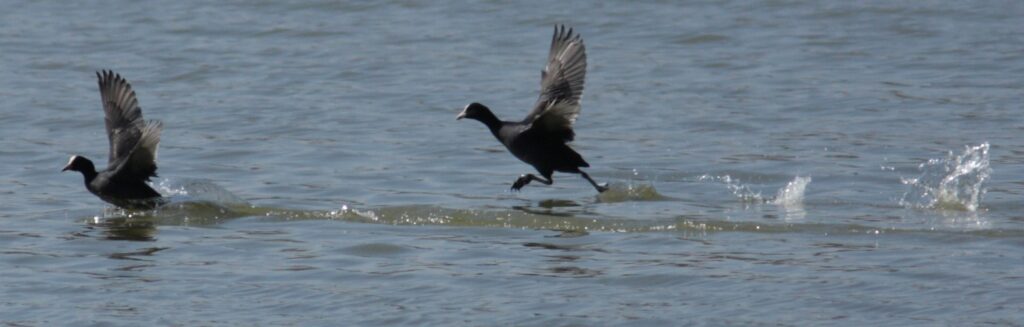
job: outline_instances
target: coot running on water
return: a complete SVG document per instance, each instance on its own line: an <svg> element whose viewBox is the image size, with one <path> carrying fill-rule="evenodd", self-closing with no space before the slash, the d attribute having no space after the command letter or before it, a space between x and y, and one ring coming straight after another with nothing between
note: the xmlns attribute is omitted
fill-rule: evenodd
<svg viewBox="0 0 1024 327"><path fill-rule="evenodd" d="M599 193L608 190L607 185L599 185L586 173L579 168L590 166L579 154L566 144L575 138L572 126L580 111L580 99L583 91L586 68L586 56L583 42L579 34L574 35L571 28L567 30L564 25L555 27L548 59L546 66L542 73L540 96L531 112L520 122L501 121L485 106L479 103L471 103L458 115L457 119L467 118L477 120L485 124L496 138L513 154L521 160L533 166L544 178L538 177L532 174L521 175L512 185L512 190L519 190L524 186L535 180L548 185L553 184L552 175L554 171L581 174Z"/></svg>
<svg viewBox="0 0 1024 327"><path fill-rule="evenodd" d="M164 202L162 196L145 182L156 176L156 164L157 150L163 123L155 120L144 121L136 96L129 83L119 75L111 71L97 72L100 93L105 113L105 123L110 148L107 169L97 172L92 161L82 156L73 155L62 171L79 171L84 177L86 189L103 200L122 208L135 209L152 209Z"/></svg>

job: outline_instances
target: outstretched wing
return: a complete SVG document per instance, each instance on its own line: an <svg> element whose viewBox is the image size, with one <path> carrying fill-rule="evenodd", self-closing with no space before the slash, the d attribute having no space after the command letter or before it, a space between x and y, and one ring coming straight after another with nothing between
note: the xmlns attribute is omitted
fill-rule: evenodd
<svg viewBox="0 0 1024 327"><path fill-rule="evenodd" d="M105 124L110 147L108 165L112 165L119 161L124 160L132 152L142 135L142 127L145 126L135 93L128 82L119 75L111 71L105 70L97 73L99 88L105 115Z"/></svg>
<svg viewBox="0 0 1024 327"><path fill-rule="evenodd" d="M540 128L555 134L567 141L571 141L574 136L572 125L580 111L580 100L584 87L584 82L586 71L586 57L584 44L580 35L562 25L555 27L547 64L542 72L541 87L541 93L533 109L523 122L531 124L531 128Z"/></svg>
<svg viewBox="0 0 1024 327"><path fill-rule="evenodd" d="M134 147L130 149L128 155L122 160L118 162L111 168L114 172L115 179L126 178L133 180L149 180L150 177L157 177L156 173L157 167L156 163L158 147L163 126L162 122L155 120L151 120L143 123L139 131L140 136Z"/></svg>

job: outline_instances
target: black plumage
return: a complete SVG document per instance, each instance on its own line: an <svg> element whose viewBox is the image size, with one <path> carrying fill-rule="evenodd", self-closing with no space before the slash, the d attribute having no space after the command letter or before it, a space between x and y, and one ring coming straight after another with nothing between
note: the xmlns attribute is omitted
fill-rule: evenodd
<svg viewBox="0 0 1024 327"><path fill-rule="evenodd" d="M82 156L73 155L62 171L77 171L83 174L87 190L107 202L123 208L136 209L152 209L163 202L161 195L146 183L152 177L156 177L156 156L163 124L157 120L144 121L135 93L128 82L119 75L111 71L97 72L98 83L105 115L105 124L110 148L107 167L104 171L97 171L92 161Z"/></svg>
<svg viewBox="0 0 1024 327"><path fill-rule="evenodd" d="M583 157L567 145L574 137L573 124L580 112L580 99L582 95L586 70L586 57L584 44L579 34L574 34L572 28L567 29L564 25L555 27L547 63L542 73L540 96L529 114L520 122L501 121L485 106L479 103L471 103L458 115L457 119L467 118L477 120L485 124L496 138L514 155L521 160L533 166L544 178L538 177L532 174L521 175L513 184L511 188L516 191L535 180L548 185L553 184L552 175L554 171L580 174L599 192L607 191L607 187L596 183L580 167L590 167Z"/></svg>

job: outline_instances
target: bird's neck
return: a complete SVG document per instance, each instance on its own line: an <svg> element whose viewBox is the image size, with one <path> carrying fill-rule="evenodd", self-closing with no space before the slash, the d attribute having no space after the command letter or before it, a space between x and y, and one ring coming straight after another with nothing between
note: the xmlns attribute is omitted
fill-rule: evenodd
<svg viewBox="0 0 1024 327"><path fill-rule="evenodd" d="M492 112L486 111L477 119L489 128L489 130L497 137L500 130L503 124Z"/></svg>
<svg viewBox="0 0 1024 327"><path fill-rule="evenodd" d="M90 166L87 166L80 170L80 171L84 178L85 182L85 184L89 184L96 178L98 174L94 167Z"/></svg>

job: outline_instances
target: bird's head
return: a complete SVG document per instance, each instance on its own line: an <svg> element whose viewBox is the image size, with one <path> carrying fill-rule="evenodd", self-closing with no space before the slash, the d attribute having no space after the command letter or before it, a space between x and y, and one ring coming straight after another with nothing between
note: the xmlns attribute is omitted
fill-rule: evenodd
<svg viewBox="0 0 1024 327"><path fill-rule="evenodd" d="M73 155L69 160L67 164L63 167L62 171L78 171L84 173L95 173L95 169L94 165L91 160L81 156Z"/></svg>
<svg viewBox="0 0 1024 327"><path fill-rule="evenodd" d="M466 106L462 112L457 115L456 119L460 120L464 118L479 120L484 117L489 115L493 115L487 107L479 103L474 102Z"/></svg>

